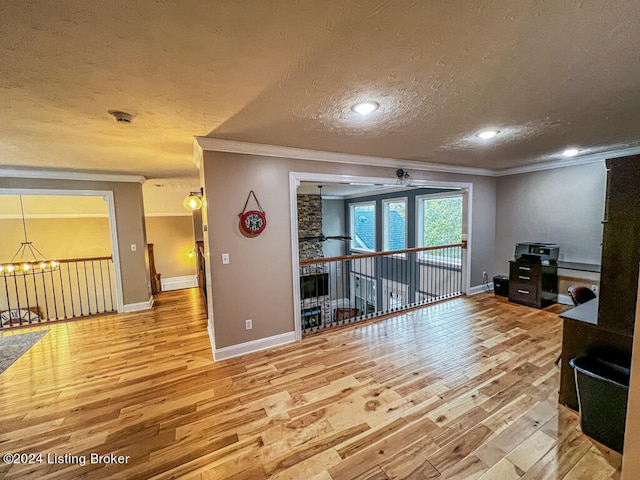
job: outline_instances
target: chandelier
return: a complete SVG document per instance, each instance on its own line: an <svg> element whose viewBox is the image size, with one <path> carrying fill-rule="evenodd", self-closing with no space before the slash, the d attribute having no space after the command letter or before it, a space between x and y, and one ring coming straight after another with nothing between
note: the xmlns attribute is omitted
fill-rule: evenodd
<svg viewBox="0 0 640 480"><path fill-rule="evenodd" d="M59 268L59 262L52 260L48 260L28 239L25 219L22 199L22 195L19 196L22 222L24 236L24 240L21 244L9 263L0 264L0 276L21 274L25 275L31 272L39 272L52 271Z"/></svg>

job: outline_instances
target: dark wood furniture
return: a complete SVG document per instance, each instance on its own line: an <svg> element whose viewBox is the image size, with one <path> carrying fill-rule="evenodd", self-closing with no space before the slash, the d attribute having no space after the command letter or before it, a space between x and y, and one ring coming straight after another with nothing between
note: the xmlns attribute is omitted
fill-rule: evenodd
<svg viewBox="0 0 640 480"><path fill-rule="evenodd" d="M147 244L148 252L148 256L150 276L151 286L151 293L156 294L162 291L161 280L161 274L156 271L154 252L154 248L153 244Z"/></svg>
<svg viewBox="0 0 640 480"><path fill-rule="evenodd" d="M356 317L360 314L359 310L355 308L345 308L339 307L334 309L334 315L333 321L339 321Z"/></svg>
<svg viewBox="0 0 640 480"><path fill-rule="evenodd" d="M579 409L573 370L569 364L570 359L588 355L599 355L599 351L608 350L630 355L632 344L632 336L620 334L602 329L597 324L598 299L595 299L560 315L564 319L563 330L562 357L559 402L564 405L576 411Z"/></svg>
<svg viewBox="0 0 640 480"><path fill-rule="evenodd" d="M638 285L638 271L640 259L640 155L607 160L607 184L603 238L599 297L560 315L564 320L560 391L559 402L577 411L578 407L573 371L568 360L584 355L595 354L605 349L617 352L623 357L630 358L632 345Z"/></svg>
<svg viewBox="0 0 640 480"><path fill-rule="evenodd" d="M626 335L632 335L634 327L640 256L640 156L606 160L607 170L607 191L603 224L602 267L600 285L600 306L598 314L598 326L602 329Z"/></svg>
<svg viewBox="0 0 640 480"><path fill-rule="evenodd" d="M557 302L557 266L554 262L549 265L545 265L515 260L510 262L509 291L509 301L525 305L536 308L543 308Z"/></svg>

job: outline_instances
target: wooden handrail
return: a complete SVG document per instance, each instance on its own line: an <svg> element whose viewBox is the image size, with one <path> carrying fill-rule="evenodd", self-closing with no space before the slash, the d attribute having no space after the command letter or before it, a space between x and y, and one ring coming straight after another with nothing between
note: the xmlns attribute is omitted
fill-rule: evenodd
<svg viewBox="0 0 640 480"><path fill-rule="evenodd" d="M363 254L358 253L353 255L347 255L343 256L300 260L298 265L322 264L337 261L354 260L384 256L427 251L441 250L449 248L458 247L465 249L467 248L467 241L460 242L462 243L432 247L419 247L401 250L388 251L367 253Z"/></svg>
<svg viewBox="0 0 640 480"><path fill-rule="evenodd" d="M110 254L109 256L95 257L78 258L66 259L47 259L48 262L55 261L60 264L61 263L83 262L90 261L113 260ZM13 263L14 264L18 264L25 263L35 264L40 263L40 260L32 260L30 261L21 260L13 262L3 262L9 264Z"/></svg>
<svg viewBox="0 0 640 480"><path fill-rule="evenodd" d="M108 260L112 260L112 256L110 254L109 256L97 257L77 258L69 259L55 260L56 262L61 263L71 263L78 262L95 261Z"/></svg>

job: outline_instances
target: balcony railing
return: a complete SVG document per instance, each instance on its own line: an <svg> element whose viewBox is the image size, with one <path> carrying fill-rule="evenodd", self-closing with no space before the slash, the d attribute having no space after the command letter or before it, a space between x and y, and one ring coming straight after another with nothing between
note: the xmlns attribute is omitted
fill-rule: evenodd
<svg viewBox="0 0 640 480"><path fill-rule="evenodd" d="M43 271L26 271L18 270L0 275L0 328L38 324L55 320L75 318L116 311L113 262L111 256L58 260L59 267L53 270Z"/></svg>
<svg viewBox="0 0 640 480"><path fill-rule="evenodd" d="M458 244L352 255L300 261L301 327L303 334L409 309L444 299L462 295L466 242Z"/></svg>

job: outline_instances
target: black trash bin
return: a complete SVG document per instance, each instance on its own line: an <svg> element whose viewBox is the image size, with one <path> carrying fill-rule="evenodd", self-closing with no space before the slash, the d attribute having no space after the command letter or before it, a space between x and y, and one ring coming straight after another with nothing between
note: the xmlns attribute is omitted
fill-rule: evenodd
<svg viewBox="0 0 640 480"><path fill-rule="evenodd" d="M574 371L581 421L582 430L587 435L618 452L623 453L624 435L629 385L630 368L605 359L591 356L573 358L569 362Z"/></svg>
<svg viewBox="0 0 640 480"><path fill-rule="evenodd" d="M508 297L509 285L509 277L504 275L497 275L493 277L494 294L499 296Z"/></svg>

